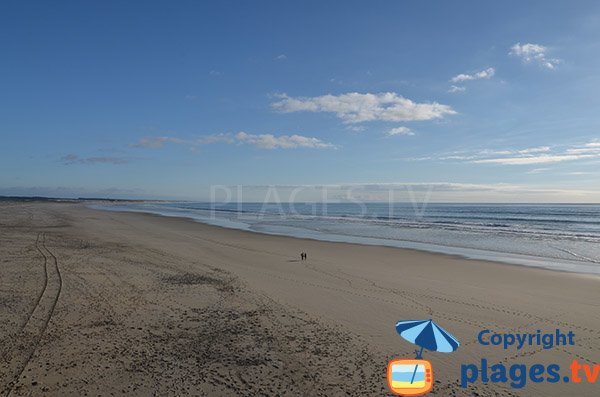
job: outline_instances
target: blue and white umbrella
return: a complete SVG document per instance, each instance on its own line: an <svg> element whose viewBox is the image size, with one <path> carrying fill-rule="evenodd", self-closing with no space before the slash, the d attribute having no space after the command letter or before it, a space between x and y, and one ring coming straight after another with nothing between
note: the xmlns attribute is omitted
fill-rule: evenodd
<svg viewBox="0 0 600 397"><path fill-rule="evenodd" d="M449 333L431 320L412 320L408 321L398 321L396 324L396 330L406 340L421 347L421 353L424 348L428 350L433 351L448 353L455 351L460 345L459 341Z"/></svg>
<svg viewBox="0 0 600 397"><path fill-rule="evenodd" d="M453 336L431 320L410 320L408 321L398 321L396 324L396 330L406 340L421 347L420 351L416 350L416 358L420 360L424 348L428 350L433 351L448 353L455 351L460 345L459 341ZM416 365L411 381L413 384L418 365Z"/></svg>

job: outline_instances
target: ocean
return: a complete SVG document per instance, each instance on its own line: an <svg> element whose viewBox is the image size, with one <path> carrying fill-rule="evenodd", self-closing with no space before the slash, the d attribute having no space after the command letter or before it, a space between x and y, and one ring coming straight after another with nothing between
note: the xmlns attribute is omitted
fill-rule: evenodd
<svg viewBox="0 0 600 397"><path fill-rule="evenodd" d="M98 209L141 212L189 218L203 223L264 233L332 241L392 246L463 256L468 258L499 261L511 264L540 267L556 270L583 273L600 274L600 205L562 204L558 205L516 204L440 204L414 205L406 203L242 203L163 202L159 203L134 203L91 206Z"/></svg>

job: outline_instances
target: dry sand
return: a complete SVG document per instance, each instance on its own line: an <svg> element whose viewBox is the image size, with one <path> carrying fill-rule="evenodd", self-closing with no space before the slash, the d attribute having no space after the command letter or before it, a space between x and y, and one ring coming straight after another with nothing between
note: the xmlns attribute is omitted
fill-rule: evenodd
<svg viewBox="0 0 600 397"><path fill-rule="evenodd" d="M315 241L258 234L204 225L187 220L142 214L96 211L78 204L46 203L1 203L0 214L0 393L14 395L208 395L372 396L389 395L384 374L389 358L413 356L414 347L395 334L394 323L401 319L434 319L459 339L463 345L453 354L425 352L425 357L433 362L436 381L433 396L599 396L600 384L531 384L519 391L505 385L476 383L466 390L457 387L461 363L477 363L484 356L494 363L558 363L565 367L575 358L588 363L600 359L600 285L599 278L464 259L401 249ZM574 331L576 346L548 350L529 346L520 351L481 346L475 341L478 331L488 328L501 332ZM299 261L300 251L308 252L308 261Z"/></svg>

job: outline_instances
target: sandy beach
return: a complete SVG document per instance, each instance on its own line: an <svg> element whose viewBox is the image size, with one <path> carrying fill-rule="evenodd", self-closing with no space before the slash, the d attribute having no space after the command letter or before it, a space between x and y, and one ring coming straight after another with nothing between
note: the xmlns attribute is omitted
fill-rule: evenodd
<svg viewBox="0 0 600 397"><path fill-rule="evenodd" d="M72 203L5 202L0 205L0 392L13 396L113 395L290 396L372 396L391 395L386 386L386 364L393 357L414 357L414 347L395 332L395 321L431 318L451 332L462 342L455 353L425 352L435 369L434 396L598 396L600 383L529 383L521 391L502 383L474 383L466 389L460 387L460 366L486 358L492 363L518 364L557 363L566 371L573 358L583 363L596 363L600 357L600 281L598 277L528 268L395 248L315 241L226 229L182 219L143 214L101 211ZM549 348L526 346L521 349L479 345L476 335L486 328L498 333L552 331L575 332L575 346ZM308 252L307 261L300 261L300 251Z"/></svg>

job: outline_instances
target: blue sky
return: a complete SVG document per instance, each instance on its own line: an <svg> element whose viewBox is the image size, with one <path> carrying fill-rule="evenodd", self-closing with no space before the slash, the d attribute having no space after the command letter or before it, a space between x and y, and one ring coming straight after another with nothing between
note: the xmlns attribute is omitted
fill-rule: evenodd
<svg viewBox="0 0 600 397"><path fill-rule="evenodd" d="M0 194L208 199L211 185L280 186L355 186L369 199L385 198L385 189L433 190L434 201L519 201L600 202L600 2L514 1L493 2L468 1L286 2L276 1L150 2L29 2L7 1L0 4L0 131Z"/></svg>

